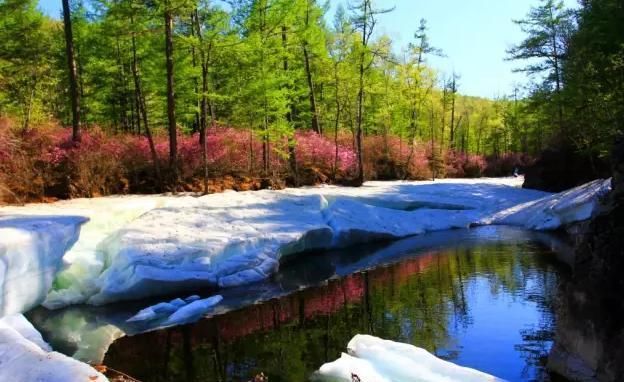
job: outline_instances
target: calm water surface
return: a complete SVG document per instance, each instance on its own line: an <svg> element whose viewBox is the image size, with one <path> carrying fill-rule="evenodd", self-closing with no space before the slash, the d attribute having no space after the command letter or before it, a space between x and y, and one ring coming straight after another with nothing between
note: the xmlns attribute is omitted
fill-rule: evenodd
<svg viewBox="0 0 624 382"><path fill-rule="evenodd" d="M288 261L273 279L257 286L228 291L224 294L226 304L222 313L190 325L124 337L112 343L103 363L144 381L247 381L255 374L265 372L271 382L286 381L304 381L324 363L338 358L354 334L365 333L422 347L445 359L490 373L510 381L538 381L549 380L543 366L551 345L556 321L553 302L559 283L566 274L557 264L544 236L502 227L485 227L480 229L443 233L391 243L370 245L342 251L309 255Z"/></svg>

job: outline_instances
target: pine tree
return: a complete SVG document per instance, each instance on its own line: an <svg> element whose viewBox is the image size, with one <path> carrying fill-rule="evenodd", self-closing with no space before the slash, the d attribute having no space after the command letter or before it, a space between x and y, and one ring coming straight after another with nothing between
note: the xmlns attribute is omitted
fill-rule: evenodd
<svg viewBox="0 0 624 382"><path fill-rule="evenodd" d="M521 27L523 32L527 34L527 38L519 44L508 50L509 60L531 60L530 64L518 70L526 72L532 75L546 73L545 81L549 84L554 83L557 107L557 117L559 128L563 131L563 102L561 98L562 82L562 67L565 61L569 35L574 28L572 13L564 7L563 0L540 0L541 4L531 9L526 19L514 21Z"/></svg>

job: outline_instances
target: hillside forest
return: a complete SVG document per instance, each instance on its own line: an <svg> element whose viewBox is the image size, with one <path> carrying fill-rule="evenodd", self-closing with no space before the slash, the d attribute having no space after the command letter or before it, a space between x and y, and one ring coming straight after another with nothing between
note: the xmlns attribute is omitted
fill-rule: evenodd
<svg viewBox="0 0 624 382"><path fill-rule="evenodd" d="M357 0L341 6L314 0L62 0L63 12L56 18L41 13L36 0L0 0L0 203L113 194L176 191L216 192L228 188L242 190L326 183L357 185L372 179L424 179L510 175L528 168L547 150L560 150L583 159L589 173L597 174L608 164L611 145L623 128L624 112L624 8L618 0L582 0L577 8L567 9L558 0L536 0L529 14L516 21L527 37L508 49L507 57L532 76L533 81L493 100L463 95L461 73L441 73L428 64L432 57L446 54L429 34L427 20L414 20L413 37L407 46L398 46L378 29L378 18L394 9L381 9L371 0Z"/></svg>

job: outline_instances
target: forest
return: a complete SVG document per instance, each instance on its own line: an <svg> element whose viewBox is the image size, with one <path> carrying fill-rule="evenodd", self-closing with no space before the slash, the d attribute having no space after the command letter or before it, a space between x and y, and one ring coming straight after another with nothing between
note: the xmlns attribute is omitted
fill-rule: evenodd
<svg viewBox="0 0 624 382"><path fill-rule="evenodd" d="M427 20L414 20L414 35L408 46L400 47L378 30L378 16L394 10L378 8L373 0L352 1L329 16L330 4L314 0L63 0L63 13L57 20L39 11L37 0L0 0L0 203L113 194L176 191L214 192L229 188L244 190L331 182L356 186L373 179L420 179L511 175L516 168L522 171L548 157L542 153L555 150L560 161L572 157L585 168L577 171L598 175L608 165L611 145L622 130L624 105L624 8L619 0L583 0L576 9L567 9L557 0L538 0L525 18L515 21L527 37L507 51L508 60L517 61L519 70L532 74L532 83L496 100L462 95L461 73L440 73L429 65L429 58L445 54L428 33Z"/></svg>

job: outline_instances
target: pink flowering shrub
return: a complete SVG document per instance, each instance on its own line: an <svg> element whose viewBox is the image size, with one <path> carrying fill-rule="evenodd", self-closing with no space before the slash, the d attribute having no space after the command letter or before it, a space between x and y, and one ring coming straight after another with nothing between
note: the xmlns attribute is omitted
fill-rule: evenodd
<svg viewBox="0 0 624 382"><path fill-rule="evenodd" d="M130 192L155 192L159 190L151 151L147 137L127 134L109 135L94 127L83 129L80 143L74 143L71 138L71 130L53 125L34 128L24 132L0 120L0 190L0 200L15 200L5 195L12 193L22 195L29 199L36 199L47 195L62 198L103 195ZM257 177L262 176L263 148L261 137L255 132L228 127L219 127L208 130L206 140L207 165L210 177L217 178L230 175ZM295 137L298 169L313 168L328 177L334 170L336 146L329 138L310 132L299 131ZM202 151L197 134L187 135L180 133L178 137L178 180L190 184L204 175ZM288 157L288 141L284 139L269 142L270 175L285 178L290 171ZM165 182L169 181L169 148L168 137L164 135L155 135L154 142L159 167ZM348 176L356 167L356 156L351 147L338 144L337 171L344 176Z"/></svg>
<svg viewBox="0 0 624 382"><path fill-rule="evenodd" d="M129 134L106 134L95 126L83 130L81 142L75 144L71 138L71 130L50 124L23 131L7 120L0 119L0 201L16 201L41 198L47 196L65 198L83 196L87 197L128 192L140 193L161 191L157 178L151 151L146 137ZM427 179L431 177L476 177L486 174L492 176L510 174L515 166L521 168L530 163L530 158L516 154L488 158L441 149L426 142L417 142L412 149L406 140L391 136L365 136L363 140L363 156L366 179ZM353 135L348 132L338 134L337 145L332 134L320 135L311 131L298 130L292 139L294 143L300 182L307 184L326 181L334 176L337 181L348 180L357 173L357 159ZM257 131L221 126L209 129L206 138L206 160L209 177L217 179L226 177L256 179L263 177L263 149L262 138ZM204 175L204 162L198 136L179 133L178 138L178 181L194 189ZM283 180L290 179L289 142L286 137L274 138L269 143L270 177ZM175 180L170 177L168 136L158 133L154 138L155 151L165 186L171 186Z"/></svg>
<svg viewBox="0 0 624 382"><path fill-rule="evenodd" d="M481 156L459 152L452 150L448 150L446 157L446 176L448 177L461 178L466 177L470 178L481 177L486 169L486 164L485 159Z"/></svg>
<svg viewBox="0 0 624 382"><path fill-rule="evenodd" d="M298 131L295 137L298 166L309 167L316 167L330 175L335 166L337 171L343 174L349 173L355 170L357 163L356 153L350 148L340 144L336 145L333 141L312 131ZM336 146L338 150L336 155Z"/></svg>
<svg viewBox="0 0 624 382"><path fill-rule="evenodd" d="M488 176L511 176L516 168L521 171L530 166L535 162L535 158L529 155L520 153L508 153L496 156L492 155L485 158L487 165L484 174Z"/></svg>
<svg viewBox="0 0 624 382"><path fill-rule="evenodd" d="M407 179L418 180L425 179L430 177L431 171L428 158L430 154L429 148L426 144L416 143L413 148L406 141L393 136L384 137L382 136L366 136L363 143L364 149L364 162L365 174L368 179L383 179L387 180L396 179Z"/></svg>

